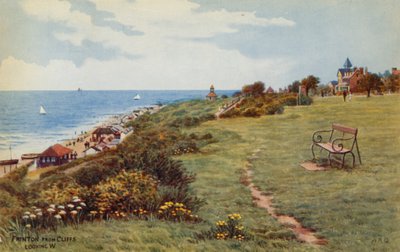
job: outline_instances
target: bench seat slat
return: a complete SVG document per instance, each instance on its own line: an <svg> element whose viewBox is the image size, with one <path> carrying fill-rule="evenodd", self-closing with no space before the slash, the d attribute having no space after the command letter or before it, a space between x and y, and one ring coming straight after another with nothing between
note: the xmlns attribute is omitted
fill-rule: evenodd
<svg viewBox="0 0 400 252"><path fill-rule="evenodd" d="M326 150L332 153L345 153L350 152L350 150L345 148L344 148L340 151L335 151L332 146L332 143L318 143L315 145L317 145ZM335 145L335 149L338 150L340 150L340 147L337 145Z"/></svg>
<svg viewBox="0 0 400 252"><path fill-rule="evenodd" d="M357 128L353 128L338 124L332 124L332 129L335 130L342 132L343 132L355 135L357 134Z"/></svg>

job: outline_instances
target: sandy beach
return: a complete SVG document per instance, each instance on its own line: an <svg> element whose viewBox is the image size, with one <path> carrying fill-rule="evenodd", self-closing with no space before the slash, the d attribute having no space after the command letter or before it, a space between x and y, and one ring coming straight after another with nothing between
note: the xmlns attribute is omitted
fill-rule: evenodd
<svg viewBox="0 0 400 252"><path fill-rule="evenodd" d="M13 165L9 166L9 165L4 166L0 166L0 177L4 176L7 172L8 173L17 167L19 167L30 163L31 162L33 161L31 160L26 160L28 159L22 160L20 159L17 165L18 166Z"/></svg>
<svg viewBox="0 0 400 252"><path fill-rule="evenodd" d="M77 154L77 158L81 158L85 156L85 151L86 149L85 144L87 141L90 145L90 147L95 146L98 142L92 140L92 135L95 130L100 127L106 127L117 126L124 127L128 121L133 120L147 112L151 113L155 113L159 111L163 106L155 105L150 105L133 111L128 113L117 115L112 116L106 120L102 122L97 124L91 129L87 131L77 132L76 133L74 138L65 140L60 144L72 150L72 152ZM5 173L8 173L17 167L27 164L33 160L31 159L22 159L19 156L19 161L17 166L13 165L10 167L9 165L5 166L0 166L0 177L4 176ZM34 171L37 169L34 163L30 166L29 171ZM106 144L110 142L109 139L105 139L102 141ZM44 151L47 147L38 151L35 153L40 153Z"/></svg>

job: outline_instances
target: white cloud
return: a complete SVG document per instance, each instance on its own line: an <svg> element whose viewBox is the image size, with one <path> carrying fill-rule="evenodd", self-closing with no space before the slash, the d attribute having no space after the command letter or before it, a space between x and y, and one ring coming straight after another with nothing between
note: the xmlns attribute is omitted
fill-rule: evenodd
<svg viewBox="0 0 400 252"><path fill-rule="evenodd" d="M89 0L95 3L98 9L111 12L115 14L114 20L127 25L133 26L149 35L157 35L161 37L198 38L210 37L220 33L226 33L237 32L233 25L279 26L294 26L295 22L281 17L268 19L256 17L255 12L229 12L224 9L218 11L198 12L199 5L185 0L171 0L167 1L159 0L138 0L132 3L126 0L109 1L107 0Z"/></svg>
<svg viewBox="0 0 400 252"><path fill-rule="evenodd" d="M108 61L88 59L78 68L68 61L52 61L46 66L31 64L9 57L0 64L0 89L51 89L68 89L80 87L90 89L203 89L213 82L219 88L239 88L245 83L262 80L277 87L279 76L291 70L295 63L289 59L250 59L235 50L226 50L209 43L191 40L195 38L207 38L218 34L238 32L237 25L269 26L295 26L294 22L281 17L268 19L257 17L254 12L230 12L225 10L202 12L198 11L199 5L185 0L139 0L132 2L124 0L91 0L99 9L113 13L113 20L143 32L142 36L130 36L107 27L101 27L93 24L89 15L78 11L72 11L70 3L66 1L50 0L46 1L26 0L20 3L26 13L41 20L61 23L73 30L72 32L54 34L57 39L80 45L84 39L100 43L107 48L115 48L124 53L142 56L134 59L120 58Z"/></svg>

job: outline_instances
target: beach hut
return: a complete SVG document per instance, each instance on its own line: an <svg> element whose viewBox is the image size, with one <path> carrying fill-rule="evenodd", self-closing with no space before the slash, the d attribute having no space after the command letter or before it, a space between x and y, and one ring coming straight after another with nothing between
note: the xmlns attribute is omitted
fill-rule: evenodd
<svg viewBox="0 0 400 252"><path fill-rule="evenodd" d="M84 156L96 154L100 152L101 152L101 150L95 146L91 147L83 151L83 154Z"/></svg>
<svg viewBox="0 0 400 252"><path fill-rule="evenodd" d="M110 135L114 135L115 132L113 131L111 127L100 127L93 131L92 136L93 141L95 142L99 141L102 137L106 137Z"/></svg>
<svg viewBox="0 0 400 252"><path fill-rule="evenodd" d="M64 164L69 162L69 160L74 158L73 155L73 150L63 146L59 144L54 144L56 145L51 146L39 155L37 163L37 166L40 167L55 166Z"/></svg>

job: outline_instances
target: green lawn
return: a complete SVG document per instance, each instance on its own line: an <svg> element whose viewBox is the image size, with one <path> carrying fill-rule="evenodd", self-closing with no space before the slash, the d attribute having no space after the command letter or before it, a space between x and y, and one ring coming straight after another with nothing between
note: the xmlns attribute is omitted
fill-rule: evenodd
<svg viewBox="0 0 400 252"><path fill-rule="evenodd" d="M184 155L179 157L188 169L197 173L197 178L192 187L200 197L206 199L207 203L197 214L205 221L200 224L179 224L163 222L159 220L120 222L115 221L81 225L78 230L69 227L58 231L58 235L76 237L77 242L57 243L58 249L65 251L223 251L231 250L250 251L396 251L400 244L400 192L400 160L398 147L400 143L400 95L367 98L354 96L351 102L344 103L340 97L326 98L317 98L312 106L286 108L284 114L257 118L241 118L210 121L186 131L204 134L211 133L217 141L201 149L201 153ZM321 172L309 172L300 167L300 162L311 158L310 146L312 132L319 129L329 129L332 122L339 123L359 128L359 143L363 164L350 171L337 169ZM316 247L295 241L289 228L283 226L267 214L266 210L255 207L248 188L239 182L245 163L257 149L261 149L257 159L251 161L254 169L254 182L261 190L274 196L274 202L277 212L294 216L305 226L316 230L317 234L325 237L329 242L327 246ZM255 240L243 242L209 240L201 241L194 240L194 233L207 230L218 220L226 218L228 213L241 213L244 225L255 236ZM15 251L16 247L10 249Z"/></svg>
<svg viewBox="0 0 400 252"><path fill-rule="evenodd" d="M244 161L245 152L247 156L255 149L262 149L257 160L253 161L254 181L263 191L274 195L274 202L279 212L296 217L306 226L314 229L329 240L329 244L321 249L341 251L395 251L400 245L399 235L400 227L399 212L400 200L399 185L400 158L399 156L400 96L373 97L369 99L362 97L355 97L352 102L343 103L340 97L317 99L314 105L309 107L288 107L283 115L262 117L258 119L245 119L225 120L203 124L202 129L212 132L225 131L236 135L237 143L226 143L223 150L218 146L210 159L215 165L207 166L209 172L205 173L200 172L206 168L196 168L200 178L207 175L209 180L205 183L200 179L195 184L200 192L210 200L209 190L214 178L226 180L227 169ZM303 169L298 165L303 161L311 158L310 146L312 133L319 129L329 129L332 122L339 123L359 128L359 142L363 165L350 171L335 169L324 172L311 172ZM231 203L229 209L242 209L237 211L247 212L246 206L234 201L226 202L228 205L222 205L224 196L220 194L221 190L215 184L215 192L211 195L217 202L222 201L219 205L227 207ZM189 167L202 166L189 157L187 161ZM215 215L212 209L203 208L204 214ZM231 190L227 184L221 183L222 191ZM232 162L227 166L219 163ZM259 222L260 226L265 222Z"/></svg>

